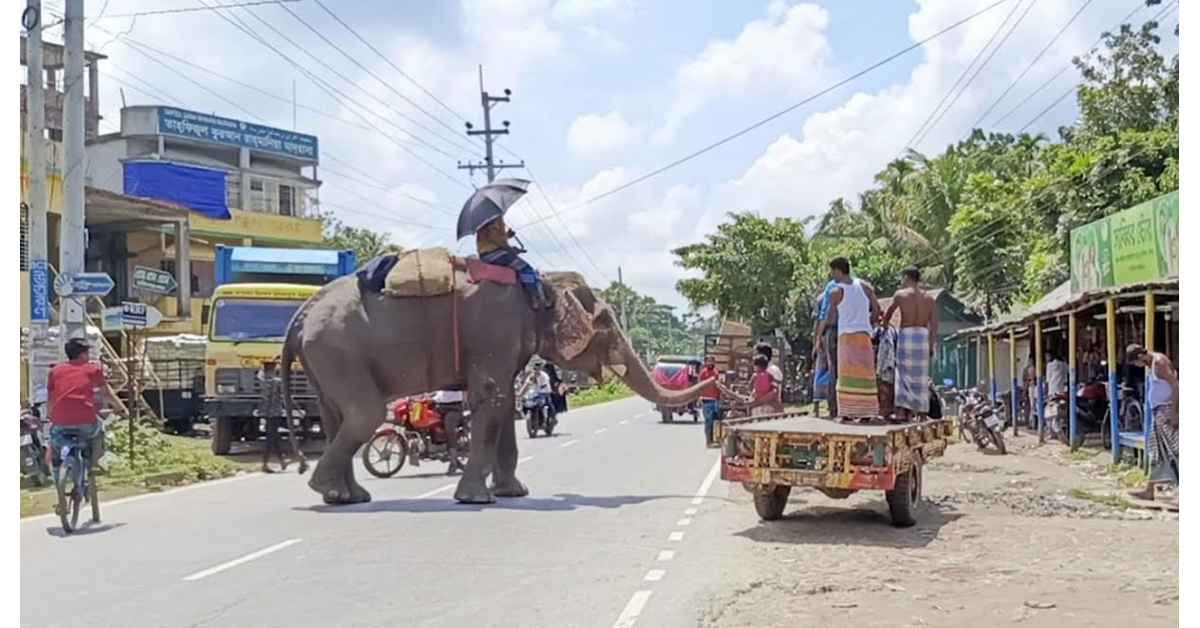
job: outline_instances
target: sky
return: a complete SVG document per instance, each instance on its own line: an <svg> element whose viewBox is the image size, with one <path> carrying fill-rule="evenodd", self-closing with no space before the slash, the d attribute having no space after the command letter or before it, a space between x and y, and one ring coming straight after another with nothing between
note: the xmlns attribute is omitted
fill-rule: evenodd
<svg viewBox="0 0 1200 628"><path fill-rule="evenodd" d="M966 24L711 151L599 200L585 202L678 160L802 101L997 1L966 0L320 0L351 32L313 0L212 11L206 8L245 0L87 0L87 46L109 56L100 66L102 131L116 130L121 104L167 104L317 135L321 144L320 197L328 210L350 225L382 231L404 247L446 246L467 254L473 243L453 238L457 210L485 176L457 169L457 161L480 160L483 146L462 134L467 120L481 129L480 75L492 96L510 88L512 102L495 105L492 122L509 121L510 134L500 139L497 160L527 163L502 175L535 179L538 185L509 212L536 268L579 271L594 285L606 285L620 274L632 288L684 309L688 304L673 288L686 272L675 265L672 248L701 240L733 210L802 218L820 214L837 197L851 198L908 145L931 154L962 138L1007 89L1012 89L983 120L987 130L1017 132L1080 80L1072 67L1004 120L999 120L1144 0L1006 0ZM990 39L995 53L933 128L913 146L908 142ZM1078 113L1070 96L1027 128L1052 135ZM1163 54L1175 55L1174 12L1163 29ZM1159 10L1142 7L1131 20L1139 25ZM63 0L43 0L48 12L61 15ZM318 83L342 92L331 97ZM45 38L61 39L61 27Z"/></svg>

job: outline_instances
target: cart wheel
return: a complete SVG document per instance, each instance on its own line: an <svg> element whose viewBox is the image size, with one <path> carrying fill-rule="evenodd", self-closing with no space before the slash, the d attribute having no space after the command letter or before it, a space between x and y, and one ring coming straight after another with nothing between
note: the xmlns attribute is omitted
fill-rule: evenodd
<svg viewBox="0 0 1200 628"><path fill-rule="evenodd" d="M909 470L896 478L893 489L885 492L893 526L898 527L912 527L916 522L916 517L921 497L921 466L919 462L912 465Z"/></svg>
<svg viewBox="0 0 1200 628"><path fill-rule="evenodd" d="M782 517L791 489L790 485L774 486L767 485L758 487L754 492L754 503L756 511L761 519L765 521L773 521Z"/></svg>

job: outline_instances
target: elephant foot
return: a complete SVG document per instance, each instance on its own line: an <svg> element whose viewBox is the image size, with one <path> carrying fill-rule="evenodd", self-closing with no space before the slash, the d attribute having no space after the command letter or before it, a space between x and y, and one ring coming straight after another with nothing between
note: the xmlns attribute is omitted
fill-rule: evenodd
<svg viewBox="0 0 1200 628"><path fill-rule="evenodd" d="M495 496L487 487L485 483L481 481L469 481L465 478L460 482L455 494L455 499L458 503L469 504L490 504L495 502Z"/></svg>
<svg viewBox="0 0 1200 628"><path fill-rule="evenodd" d="M498 482L492 487L492 491L496 497L510 498L515 497L526 497L529 493L528 488L519 480L514 477L506 481Z"/></svg>
<svg viewBox="0 0 1200 628"><path fill-rule="evenodd" d="M349 497L349 503L369 503L372 499L370 492L352 480L348 481Z"/></svg>
<svg viewBox="0 0 1200 628"><path fill-rule="evenodd" d="M341 505L355 503L349 489L343 484L318 482L316 475L308 481L309 487L322 496L324 503L330 505Z"/></svg>

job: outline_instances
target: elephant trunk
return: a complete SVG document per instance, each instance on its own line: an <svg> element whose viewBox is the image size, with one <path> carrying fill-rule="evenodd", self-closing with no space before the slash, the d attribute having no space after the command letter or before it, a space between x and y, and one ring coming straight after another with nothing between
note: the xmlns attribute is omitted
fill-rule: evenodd
<svg viewBox="0 0 1200 628"><path fill-rule="evenodd" d="M657 405L670 407L684 405L698 398L702 391L709 383L699 383L689 388L681 390L669 390L662 387L655 382L650 373L638 357L626 338L622 335L617 352L621 359L620 364L625 367L624 372L620 374L622 380L639 396Z"/></svg>

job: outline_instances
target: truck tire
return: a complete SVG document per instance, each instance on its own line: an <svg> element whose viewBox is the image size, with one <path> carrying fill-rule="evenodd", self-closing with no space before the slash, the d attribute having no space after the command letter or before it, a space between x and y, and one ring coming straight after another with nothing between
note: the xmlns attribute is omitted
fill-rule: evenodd
<svg viewBox="0 0 1200 628"><path fill-rule="evenodd" d="M786 507L791 490L790 486L782 485L772 486L768 485L760 487L754 491L754 503L757 514L764 521L773 521L781 518Z"/></svg>
<svg viewBox="0 0 1200 628"><path fill-rule="evenodd" d="M660 410L661 418L663 423L673 423L673 411L669 409Z"/></svg>
<svg viewBox="0 0 1200 628"><path fill-rule="evenodd" d="M917 462L911 466L909 470L896 478L893 489L885 492L893 527L911 527L917 522L916 517L921 498L921 464Z"/></svg>
<svg viewBox="0 0 1200 628"><path fill-rule="evenodd" d="M231 449L233 425L232 424L232 417L215 417L212 422L212 451L214 455L228 455Z"/></svg>

